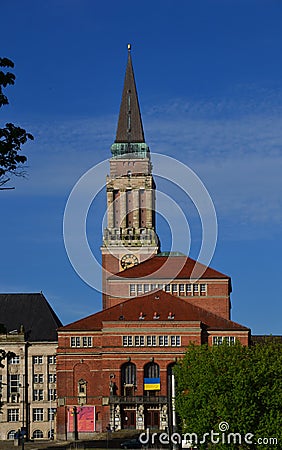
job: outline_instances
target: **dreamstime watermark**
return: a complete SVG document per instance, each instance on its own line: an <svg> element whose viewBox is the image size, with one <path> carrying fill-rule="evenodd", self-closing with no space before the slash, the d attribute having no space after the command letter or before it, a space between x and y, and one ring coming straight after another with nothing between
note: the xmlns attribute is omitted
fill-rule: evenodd
<svg viewBox="0 0 282 450"><path fill-rule="evenodd" d="M86 172L77 182L71 192L67 201L64 214L63 230L64 242L67 254L74 269L81 278L89 285L98 291L102 292L101 270L104 269L104 276L109 278L112 274L101 267L89 245L88 234L86 225L90 206L94 204L99 194L105 186L109 162L105 160L96 165ZM197 260L202 263L195 265L190 278L199 279L212 259L215 250L217 239L217 220L214 205L206 188L198 176L187 166L174 158L159 154L151 154L154 169L153 176L164 179L180 188L186 197L192 201L196 208L201 221L202 237L201 245ZM171 252L183 248L183 240L187 246L187 254L189 254L190 244L190 228L187 218L178 203L165 193L156 190L157 198L157 213L164 218L170 229L171 237ZM175 264L175 268L172 279L182 270L184 262L179 260L179 264ZM124 244L124 252L132 252L133 248ZM169 264L169 257L161 270L166 270L165 264ZM104 218L109 214L105 206ZM157 271L151 276L158 277ZM106 250L112 251L109 245ZM102 240L99 235L100 244Z"/></svg>
<svg viewBox="0 0 282 450"><path fill-rule="evenodd" d="M240 445L244 444L249 445L267 445L271 446L278 445L278 439L275 437L263 437L255 438L255 434L251 433L242 434L237 432L230 432L228 422L223 421L218 424L219 431L212 430L200 436L196 433L185 433L181 434L176 432L169 434L167 432L150 434L150 431L147 427L146 431L139 435L139 440L141 444L145 446L158 444L165 445L171 444L180 445L184 448L197 448L196 445L209 444L215 444Z"/></svg>

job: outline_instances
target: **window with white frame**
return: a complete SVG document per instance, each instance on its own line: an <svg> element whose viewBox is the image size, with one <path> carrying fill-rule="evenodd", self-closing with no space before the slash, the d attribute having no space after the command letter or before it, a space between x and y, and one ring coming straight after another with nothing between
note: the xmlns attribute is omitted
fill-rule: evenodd
<svg viewBox="0 0 282 450"><path fill-rule="evenodd" d="M91 336L84 336L82 339L82 346L85 347L92 347L93 343L92 338Z"/></svg>
<svg viewBox="0 0 282 450"><path fill-rule="evenodd" d="M185 284L181 283L180 285L179 283L179 293L181 294L185 294Z"/></svg>
<svg viewBox="0 0 282 450"><path fill-rule="evenodd" d="M132 296L136 295L136 285L134 284L130 284L130 296Z"/></svg>
<svg viewBox="0 0 282 450"><path fill-rule="evenodd" d="M19 364L20 362L20 357L17 355L16 355L12 357L8 360L8 364L12 364L11 365L15 364Z"/></svg>
<svg viewBox="0 0 282 450"><path fill-rule="evenodd" d="M80 347L80 337L75 336L70 338L70 343L71 347Z"/></svg>
<svg viewBox="0 0 282 450"><path fill-rule="evenodd" d="M123 346L132 346L133 344L133 336L123 336Z"/></svg>
<svg viewBox="0 0 282 450"><path fill-rule="evenodd" d="M148 293L150 289L150 285L148 284L144 284L144 293Z"/></svg>
<svg viewBox="0 0 282 450"><path fill-rule="evenodd" d="M48 390L48 400L51 401L55 400L56 398L56 389L50 388Z"/></svg>
<svg viewBox="0 0 282 450"><path fill-rule="evenodd" d="M56 409L57 408L48 408L48 420L49 422L54 420L55 419Z"/></svg>
<svg viewBox="0 0 282 450"><path fill-rule="evenodd" d="M34 389L33 392L33 401L43 401L44 399L44 394L43 389Z"/></svg>
<svg viewBox="0 0 282 450"><path fill-rule="evenodd" d="M170 340L171 346L180 346L181 344L181 340L180 336L170 336Z"/></svg>
<svg viewBox="0 0 282 450"><path fill-rule="evenodd" d="M178 285L176 284L172 284L172 292L173 294L177 294L178 292Z"/></svg>
<svg viewBox="0 0 282 450"><path fill-rule="evenodd" d="M14 440L15 438L16 430L12 430L8 432L7 437L8 440Z"/></svg>
<svg viewBox="0 0 282 450"><path fill-rule="evenodd" d="M56 374L55 374L51 373L53 374L48 374L48 382L51 383L55 383L56 381Z"/></svg>
<svg viewBox="0 0 282 450"><path fill-rule="evenodd" d="M56 364L56 355L49 355L48 358L48 364Z"/></svg>
<svg viewBox="0 0 282 450"><path fill-rule="evenodd" d="M143 285L141 284L137 284L137 295L139 295L143 294Z"/></svg>
<svg viewBox="0 0 282 450"><path fill-rule="evenodd" d="M186 293L188 296L192 295L192 285L190 284L186 284Z"/></svg>
<svg viewBox="0 0 282 450"><path fill-rule="evenodd" d="M35 355L37 356L33 356L33 364L35 365L39 364L39 365L43 363L43 356L39 355L41 356Z"/></svg>
<svg viewBox="0 0 282 450"><path fill-rule="evenodd" d="M155 335L136 335L134 336L122 336L122 345L125 346L137 346L135 347L144 346L181 346L181 336L175 336L163 335L159 336ZM145 340L146 337L146 342Z"/></svg>
<svg viewBox="0 0 282 450"><path fill-rule="evenodd" d="M156 290L157 288L157 284L151 284L151 290Z"/></svg>
<svg viewBox="0 0 282 450"><path fill-rule="evenodd" d="M44 412L43 408L33 408L33 413L32 418L33 416L33 422L43 421L44 419Z"/></svg>
<svg viewBox="0 0 282 450"><path fill-rule="evenodd" d="M196 293L196 296L199 292L199 285L197 284L193 284L193 294L195 295Z"/></svg>
<svg viewBox="0 0 282 450"><path fill-rule="evenodd" d="M170 292L171 290L171 288L169 284L167 285L165 285L165 292Z"/></svg>
<svg viewBox="0 0 282 450"><path fill-rule="evenodd" d="M234 345L236 340L234 336L213 336L213 345L223 345L221 344L226 343L228 345Z"/></svg>
<svg viewBox="0 0 282 450"><path fill-rule="evenodd" d="M42 439L43 437L43 432L40 430L34 430L32 435L33 439Z"/></svg>
<svg viewBox="0 0 282 450"><path fill-rule="evenodd" d="M203 296L207 294L207 285L205 284L200 284L200 295Z"/></svg>
<svg viewBox="0 0 282 450"><path fill-rule="evenodd" d="M8 394L10 395L17 394L19 393L20 383L20 375L18 374L9 374L8 377Z"/></svg>
<svg viewBox="0 0 282 450"><path fill-rule="evenodd" d="M8 409L7 412L7 421L10 422L18 422L19 420L19 410L18 408L14 408L12 409Z"/></svg>
<svg viewBox="0 0 282 450"><path fill-rule="evenodd" d="M42 374L34 374L33 377L33 383L43 383L44 381L44 375Z"/></svg>

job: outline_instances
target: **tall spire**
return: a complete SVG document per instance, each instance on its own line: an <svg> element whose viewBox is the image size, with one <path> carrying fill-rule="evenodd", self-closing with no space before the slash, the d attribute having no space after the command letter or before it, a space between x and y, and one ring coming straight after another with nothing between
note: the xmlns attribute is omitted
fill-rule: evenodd
<svg viewBox="0 0 282 450"><path fill-rule="evenodd" d="M137 93L131 56L131 45L128 43L128 57L126 70L123 90L118 122L116 137L115 143L145 143L143 128Z"/></svg>

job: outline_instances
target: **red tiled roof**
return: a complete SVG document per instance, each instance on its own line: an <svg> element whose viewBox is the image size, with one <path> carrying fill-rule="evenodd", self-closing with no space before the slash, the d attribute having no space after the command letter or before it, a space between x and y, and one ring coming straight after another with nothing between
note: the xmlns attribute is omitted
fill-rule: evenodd
<svg viewBox="0 0 282 450"><path fill-rule="evenodd" d="M177 321L200 322L206 325L209 330L249 331L249 329L241 325L230 320L225 319L187 302L178 297L175 297L161 290L149 294L141 297L132 298L112 307L99 312L60 328L58 331L88 331L101 330L103 327L102 323L109 321L119 321L123 323L127 321L139 321L139 316L142 311L144 318L144 322L156 322L153 318L155 312L158 313L160 321L166 321L170 326ZM168 319L170 311L174 316L174 320Z"/></svg>
<svg viewBox="0 0 282 450"><path fill-rule="evenodd" d="M136 278L163 279L187 279L191 277L197 279L197 278L230 279L231 278L222 273L204 265L186 256L159 256L157 255L137 265L109 277L109 280L113 280L119 278L130 278L128 279Z"/></svg>

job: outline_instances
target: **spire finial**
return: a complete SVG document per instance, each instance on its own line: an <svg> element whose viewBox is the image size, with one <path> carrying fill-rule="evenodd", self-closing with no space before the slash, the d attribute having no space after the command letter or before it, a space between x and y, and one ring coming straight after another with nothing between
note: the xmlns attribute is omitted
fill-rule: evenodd
<svg viewBox="0 0 282 450"><path fill-rule="evenodd" d="M131 50L131 45L130 42L127 46L128 50L129 53Z"/></svg>

